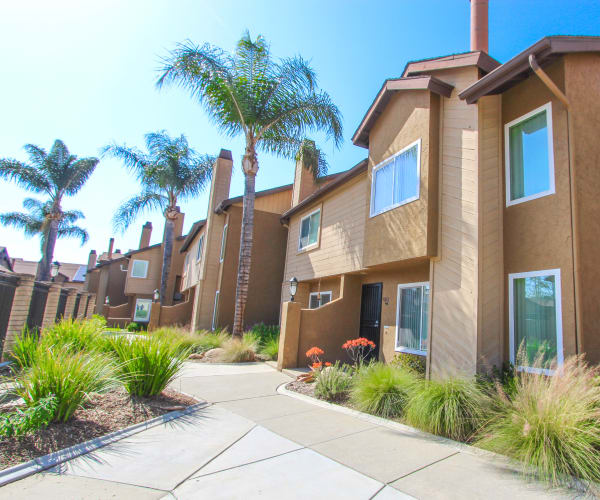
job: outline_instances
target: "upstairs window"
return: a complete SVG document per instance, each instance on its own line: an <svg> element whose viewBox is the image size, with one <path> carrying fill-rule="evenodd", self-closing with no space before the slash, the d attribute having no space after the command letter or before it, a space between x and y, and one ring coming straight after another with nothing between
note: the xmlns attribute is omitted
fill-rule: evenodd
<svg viewBox="0 0 600 500"><path fill-rule="evenodd" d="M196 257L196 261L201 261L203 253L204 235L202 235L199 239L197 249Z"/></svg>
<svg viewBox="0 0 600 500"><path fill-rule="evenodd" d="M304 250L317 245L319 233L321 210L318 209L301 219L300 228L300 233L298 250Z"/></svg>
<svg viewBox="0 0 600 500"><path fill-rule="evenodd" d="M506 191L506 201L508 206L520 203L555 193L552 127L552 115L551 102L505 125Z"/></svg>
<svg viewBox="0 0 600 500"><path fill-rule="evenodd" d="M370 213L371 217L415 200L419 198L420 176L420 149L421 141L420 139L405 148L401 151L373 168L372 178L371 201Z"/></svg>
<svg viewBox="0 0 600 500"><path fill-rule="evenodd" d="M405 352L421 355L426 355L427 351L429 298L430 288L428 282L420 283L402 284L398 286L397 326L396 345L396 351Z"/></svg>
<svg viewBox="0 0 600 500"><path fill-rule="evenodd" d="M131 278L146 278L148 269L148 261L144 260L133 260L131 274Z"/></svg>
<svg viewBox="0 0 600 500"><path fill-rule="evenodd" d="M316 292L310 293L309 302L309 309L315 309L321 307L326 304L331 302L332 296L332 291L326 291L324 292Z"/></svg>

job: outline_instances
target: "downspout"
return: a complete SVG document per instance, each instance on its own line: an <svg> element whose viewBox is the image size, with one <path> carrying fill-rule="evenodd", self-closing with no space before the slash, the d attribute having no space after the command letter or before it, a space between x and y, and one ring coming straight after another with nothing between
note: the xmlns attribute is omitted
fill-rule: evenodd
<svg viewBox="0 0 600 500"><path fill-rule="evenodd" d="M537 62L534 54L529 54L529 65L534 72L548 88L565 106L567 115L567 138L569 167L571 227L573 268L575 325L576 330L575 343L575 351L578 355L582 346L582 341L581 337L582 333L580 308L581 286L580 282L579 255L578 207L577 198L577 193L575 187L575 162L572 144L573 129L572 120L569 102L566 96L551 79L540 67Z"/></svg>

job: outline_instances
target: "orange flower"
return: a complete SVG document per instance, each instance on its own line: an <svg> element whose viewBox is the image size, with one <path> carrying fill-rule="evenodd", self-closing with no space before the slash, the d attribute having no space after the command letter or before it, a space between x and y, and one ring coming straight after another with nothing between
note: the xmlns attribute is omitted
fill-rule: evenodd
<svg viewBox="0 0 600 500"><path fill-rule="evenodd" d="M306 357L310 358L313 356L318 356L324 354L324 351L318 347L315 346L315 347L310 348L306 353Z"/></svg>
<svg viewBox="0 0 600 500"><path fill-rule="evenodd" d="M328 362L325 362L325 366L327 367L332 366L332 363Z"/></svg>
<svg viewBox="0 0 600 500"><path fill-rule="evenodd" d="M312 364L312 368L313 370L320 369L322 366L322 362L316 362Z"/></svg>

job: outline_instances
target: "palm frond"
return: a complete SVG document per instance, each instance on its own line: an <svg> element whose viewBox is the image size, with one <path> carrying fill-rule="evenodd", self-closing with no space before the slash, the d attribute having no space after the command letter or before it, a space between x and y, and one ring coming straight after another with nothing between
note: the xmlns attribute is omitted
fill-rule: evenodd
<svg viewBox="0 0 600 500"><path fill-rule="evenodd" d="M24 148L28 155L31 163L38 169L43 169L47 156L47 152L42 148L36 145L32 144L25 144Z"/></svg>
<svg viewBox="0 0 600 500"><path fill-rule="evenodd" d="M89 158L76 159L68 168L68 178L65 183L64 188L64 192L69 195L75 195L83 186L92 174L99 162L98 158L91 157Z"/></svg>
<svg viewBox="0 0 600 500"><path fill-rule="evenodd" d="M76 221L81 219L85 219L84 215L81 211L77 210L71 210L69 211L63 211L62 214L61 218L61 222L65 224L72 224Z"/></svg>
<svg viewBox="0 0 600 500"><path fill-rule="evenodd" d="M297 155L297 160L301 161L304 168L310 171L313 175L314 179L318 179L327 175L328 169L328 163L324 154L316 145L314 141L308 139L303 141Z"/></svg>
<svg viewBox="0 0 600 500"><path fill-rule="evenodd" d="M44 220L22 212L10 212L8 213L0 214L0 223L5 226L12 227L23 230L27 237L31 237L41 232L44 224Z"/></svg>
<svg viewBox="0 0 600 500"><path fill-rule="evenodd" d="M19 186L25 189L35 192L51 192L51 186L49 180L39 171L35 168L13 159L0 159L0 179L4 179L13 181Z"/></svg>
<svg viewBox="0 0 600 500"><path fill-rule="evenodd" d="M129 148L125 145L121 146L116 144L112 144L104 147L101 153L102 156L111 156L122 161L127 168L134 173L139 180L143 179L147 168L151 162L144 154L135 148Z"/></svg>
<svg viewBox="0 0 600 500"><path fill-rule="evenodd" d="M39 217L44 217L48 211L48 202L43 202L37 199L27 197L29 198L24 199L22 203L23 207L31 212L39 215Z"/></svg>
<svg viewBox="0 0 600 500"><path fill-rule="evenodd" d="M77 226L68 226L66 227L59 227L57 233L57 237L62 238L72 238L80 240L81 245L85 244L89 239L89 235L86 230Z"/></svg>
<svg viewBox="0 0 600 500"><path fill-rule="evenodd" d="M120 206L113 217L113 225L115 229L123 231L129 227L132 222L136 219L139 214L146 210L160 209L162 212L167 207L168 199L166 196L156 192L144 191L144 192L129 199Z"/></svg>

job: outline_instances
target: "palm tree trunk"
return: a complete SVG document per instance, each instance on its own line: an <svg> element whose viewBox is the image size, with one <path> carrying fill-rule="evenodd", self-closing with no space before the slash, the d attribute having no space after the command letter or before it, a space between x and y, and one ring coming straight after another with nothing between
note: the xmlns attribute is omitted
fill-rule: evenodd
<svg viewBox="0 0 600 500"><path fill-rule="evenodd" d="M163 246L163 257L160 290L160 301L162 305L170 305L170 301L167 300L167 288L172 257L173 246L174 220L168 212L165 216L165 228Z"/></svg>
<svg viewBox="0 0 600 500"><path fill-rule="evenodd" d="M240 243L240 249L236 291L234 321L232 335L239 337L243 336L244 324L244 316L248 295L249 281L251 262L254 221L255 183L256 174L258 170L258 164L253 147L247 148L247 152L243 160L243 166L245 177L245 189L243 201L243 208Z"/></svg>
<svg viewBox="0 0 600 500"><path fill-rule="evenodd" d="M43 254L41 260L39 261L36 276L36 280L41 281L49 281L51 277L50 273L57 236L58 226L58 218L52 218L49 223L48 232L43 247Z"/></svg>

